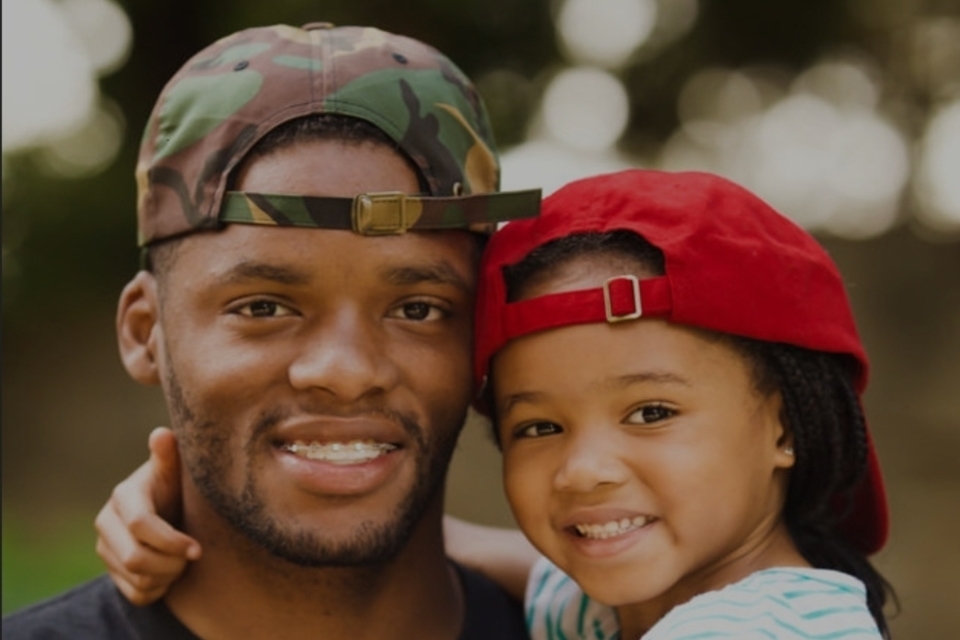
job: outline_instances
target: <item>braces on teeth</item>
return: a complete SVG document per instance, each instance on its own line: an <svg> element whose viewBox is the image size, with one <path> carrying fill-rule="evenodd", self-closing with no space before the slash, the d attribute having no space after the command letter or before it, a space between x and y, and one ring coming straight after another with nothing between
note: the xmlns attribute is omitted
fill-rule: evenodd
<svg viewBox="0 0 960 640"><path fill-rule="evenodd" d="M395 445L384 443L378 443L370 441L355 441L347 443L336 443L323 444L315 442L308 443L301 441L297 441L291 444L284 445L283 449L296 455L313 460L321 460L337 464L348 464L369 461L396 449Z"/></svg>

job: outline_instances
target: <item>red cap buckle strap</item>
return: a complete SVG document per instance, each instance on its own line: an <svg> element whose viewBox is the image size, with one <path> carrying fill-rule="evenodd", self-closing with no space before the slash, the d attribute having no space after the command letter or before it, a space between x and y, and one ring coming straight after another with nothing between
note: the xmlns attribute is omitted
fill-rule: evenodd
<svg viewBox="0 0 960 640"><path fill-rule="evenodd" d="M623 275L609 279L602 287L551 294L505 304L502 310L501 324L502 332L498 339L497 349L509 340L538 331L576 324L602 322L614 323L642 317L669 317L672 307L669 280L664 276L642 279L632 275ZM645 309L641 304L641 298L645 303Z"/></svg>
<svg viewBox="0 0 960 640"><path fill-rule="evenodd" d="M615 323L635 319L642 316L642 308L639 281L635 275L622 275L609 278L603 285L603 294L605 315L607 323Z"/></svg>

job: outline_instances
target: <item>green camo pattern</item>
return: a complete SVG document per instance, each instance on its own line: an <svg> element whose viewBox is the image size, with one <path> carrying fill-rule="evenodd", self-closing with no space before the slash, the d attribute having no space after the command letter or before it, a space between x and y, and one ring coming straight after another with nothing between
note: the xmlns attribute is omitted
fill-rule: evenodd
<svg viewBox="0 0 960 640"><path fill-rule="evenodd" d="M138 239L141 246L196 230L218 228L228 178L250 148L267 132L286 121L311 114L332 113L365 119L385 131L417 165L433 197L491 193L499 190L499 163L485 108L470 81L449 59L422 42L369 27L334 27L318 24L299 28L283 25L248 29L223 38L195 55L177 72L162 91L144 133L136 173L138 192ZM497 195L482 205L490 211L482 216L489 221L532 215L530 197L502 199ZM448 220L457 220L456 205L446 206Z"/></svg>

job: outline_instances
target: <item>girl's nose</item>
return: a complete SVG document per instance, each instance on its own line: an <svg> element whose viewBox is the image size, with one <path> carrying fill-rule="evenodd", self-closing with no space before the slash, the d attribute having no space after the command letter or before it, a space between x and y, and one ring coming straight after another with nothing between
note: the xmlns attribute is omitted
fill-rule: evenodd
<svg viewBox="0 0 960 640"><path fill-rule="evenodd" d="M557 491L586 493L600 488L617 486L627 481L630 472L628 467L621 458L614 441L606 441L598 432L572 439L566 448L563 459L554 477L554 487Z"/></svg>

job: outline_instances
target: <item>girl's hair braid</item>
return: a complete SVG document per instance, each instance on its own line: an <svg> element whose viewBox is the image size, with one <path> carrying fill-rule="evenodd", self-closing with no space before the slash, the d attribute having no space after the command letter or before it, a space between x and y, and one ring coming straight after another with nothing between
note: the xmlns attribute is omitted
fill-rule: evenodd
<svg viewBox="0 0 960 640"><path fill-rule="evenodd" d="M790 345L764 342L736 337L732 342L753 363L756 386L761 392L780 391L783 403L783 421L794 442L795 466L791 469L784 511L784 518L791 536L801 553L812 566L840 571L852 575L862 581L866 587L868 607L883 635L889 638L889 631L883 611L887 598L897 601L892 587L870 563L864 554L846 541L837 530L837 524L853 489L867 471L867 436L865 420L854 384L856 365L850 356L813 351Z"/></svg>

